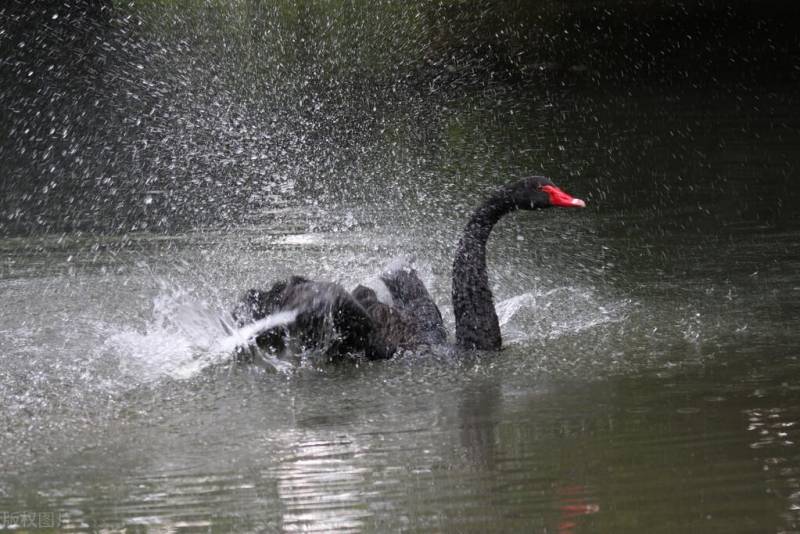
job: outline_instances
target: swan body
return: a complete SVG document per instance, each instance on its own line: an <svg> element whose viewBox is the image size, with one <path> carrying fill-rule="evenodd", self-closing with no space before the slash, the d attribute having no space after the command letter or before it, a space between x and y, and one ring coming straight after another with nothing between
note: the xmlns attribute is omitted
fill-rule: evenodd
<svg viewBox="0 0 800 534"><path fill-rule="evenodd" d="M334 360L343 355L363 352L368 359L386 359L394 353L381 338L373 320L366 311L343 287L334 283L313 281L297 276L292 276L288 280L276 282L268 291L253 289L249 290L240 300L233 312L233 316L240 327L265 318L270 315L287 310L294 310L297 318L291 323L259 333L255 339L259 347L278 353L312 350L321 352L327 359Z"/></svg>
<svg viewBox="0 0 800 534"><path fill-rule="evenodd" d="M381 275L379 291L360 284L350 294L338 284L312 281L297 276L276 283L268 290L250 290L242 298L233 313L240 327L281 311L296 310L297 316L292 323L259 334L255 340L260 347L277 352L300 349L318 349L330 359L338 359L347 355L362 353L369 359L387 359L399 350L412 349L425 344L431 345L444 343L447 337L441 313L414 269L402 264ZM498 189L473 212L465 228L456 250L453 265L452 299L456 325L456 345L463 349L499 350L502 345L502 337L489 283L486 262L486 248L492 228L503 216L517 210L535 210L553 207L584 207L586 203L563 192L545 177L534 176L511 183Z"/></svg>

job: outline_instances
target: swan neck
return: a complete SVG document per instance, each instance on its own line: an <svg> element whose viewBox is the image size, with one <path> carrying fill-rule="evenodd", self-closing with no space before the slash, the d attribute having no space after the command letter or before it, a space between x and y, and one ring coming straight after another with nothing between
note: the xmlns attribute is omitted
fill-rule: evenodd
<svg viewBox="0 0 800 534"><path fill-rule="evenodd" d="M456 252L453 269L453 303L456 322L456 342L461 348L488 350L499 350L502 342L498 320L489 283L486 262L486 248L489 236L494 225L505 215L516 208L502 189L491 197L474 211L466 226Z"/></svg>
<svg viewBox="0 0 800 534"><path fill-rule="evenodd" d="M503 216L515 209L513 203L507 202L499 195L495 195L488 200L474 211L465 229L464 236L475 241L475 246L479 246L482 241L484 253L486 243L493 227Z"/></svg>

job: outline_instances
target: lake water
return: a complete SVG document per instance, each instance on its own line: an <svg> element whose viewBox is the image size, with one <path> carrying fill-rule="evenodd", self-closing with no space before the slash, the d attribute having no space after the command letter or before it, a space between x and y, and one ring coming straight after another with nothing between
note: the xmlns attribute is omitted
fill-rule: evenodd
<svg viewBox="0 0 800 534"><path fill-rule="evenodd" d="M108 141L122 162L110 185L72 179L68 193L41 208L41 227L15 218L0 241L0 525L10 529L189 531L718 532L795 532L800 530L800 187L800 94L792 84L612 85L600 89L577 68L559 77L441 96L433 89L367 101L347 118L371 117L369 124L311 123L342 114L317 110L302 116L279 106L246 113L256 101L222 90L194 103L170 93L131 150L125 138ZM587 201L587 209L513 214L496 226L489 248L489 271L506 347L499 353L462 353L449 346L356 365L301 364L279 372L234 364L218 344L226 335L218 323L242 291L296 273L353 287L399 256L411 256L454 333L449 283L452 254L470 209L494 186L526 173L546 173L564 190ZM96 199L115 198L105 186L120 189L120 206ZM140 149L160 161L130 155Z"/></svg>

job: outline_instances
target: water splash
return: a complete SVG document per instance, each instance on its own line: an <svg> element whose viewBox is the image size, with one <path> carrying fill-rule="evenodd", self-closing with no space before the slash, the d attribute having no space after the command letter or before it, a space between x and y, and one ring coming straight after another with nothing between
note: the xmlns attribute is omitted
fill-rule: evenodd
<svg viewBox="0 0 800 534"><path fill-rule="evenodd" d="M507 343L520 344L532 339L552 339L568 334L576 334L603 324L623 321L630 303L626 300L611 303L602 301L592 290L565 286L542 292L531 291L520 294L497 303L496 308L500 325L503 329L504 339Z"/></svg>
<svg viewBox="0 0 800 534"><path fill-rule="evenodd" d="M256 352L260 362L273 371L284 371L291 368L290 364L255 348L255 338L260 332L291 323L297 316L297 310L279 312L240 328L236 326L228 313L215 310L206 302L194 300L182 293L167 293L155 297L153 307L153 319L143 331L128 328L124 328L110 336L105 343L106 348L113 350L120 357L120 365L124 373L145 382L157 381L166 377L179 380L191 379L210 366L222 364L230 361L237 349L246 347Z"/></svg>

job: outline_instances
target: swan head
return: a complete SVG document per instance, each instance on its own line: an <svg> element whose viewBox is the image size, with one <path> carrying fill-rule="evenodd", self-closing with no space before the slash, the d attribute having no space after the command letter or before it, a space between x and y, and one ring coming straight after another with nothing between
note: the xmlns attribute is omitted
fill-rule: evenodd
<svg viewBox="0 0 800 534"><path fill-rule="evenodd" d="M532 176L521 180L511 185L508 194L516 209L529 210L541 209L551 207L559 207L580 208L585 207L585 202L568 194L559 188L548 178L541 176Z"/></svg>

